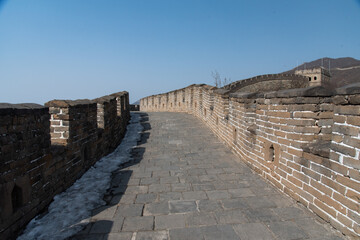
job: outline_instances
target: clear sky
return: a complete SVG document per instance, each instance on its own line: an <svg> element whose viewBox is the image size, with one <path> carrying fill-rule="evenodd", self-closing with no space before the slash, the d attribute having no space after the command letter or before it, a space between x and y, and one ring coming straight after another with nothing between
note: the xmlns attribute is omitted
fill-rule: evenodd
<svg viewBox="0 0 360 240"><path fill-rule="evenodd" d="M197 83L213 84L211 72L217 70L221 75L234 81L262 74L281 72L292 68L299 64L323 57L352 57L360 59L360 0L354 0L225 0L44 0L0 0L0 102L18 103L23 102L33 102L42 104L53 99L63 99L94 98L124 90L129 91L131 103L148 95L165 92Z"/></svg>

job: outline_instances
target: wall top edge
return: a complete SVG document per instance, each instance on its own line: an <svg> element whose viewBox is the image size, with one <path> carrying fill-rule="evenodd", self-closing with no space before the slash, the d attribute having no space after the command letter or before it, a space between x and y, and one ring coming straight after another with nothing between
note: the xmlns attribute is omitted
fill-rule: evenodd
<svg viewBox="0 0 360 240"><path fill-rule="evenodd" d="M327 89L321 86L314 86L316 87L299 88L295 89L291 89L276 91L265 93L264 92L264 97L267 98L279 98L300 97L329 97L334 95L334 91L332 90Z"/></svg>
<svg viewBox="0 0 360 240"><path fill-rule="evenodd" d="M74 106L87 105L96 104L96 102L92 100L87 99L71 100L55 100L57 99L50 101L46 103L45 102L45 106L52 107L70 107Z"/></svg>
<svg viewBox="0 0 360 240"><path fill-rule="evenodd" d="M122 92L114 93L110 95L106 95L102 97L91 100L87 99L69 100L60 100L56 99L45 103L45 106L48 107L68 107L84 105L89 105L99 103L103 103L111 101L111 100L121 96L126 95L129 93L125 91Z"/></svg>
<svg viewBox="0 0 360 240"><path fill-rule="evenodd" d="M261 81L270 80L282 80L286 79L291 80L303 80L308 78L304 76L296 74L263 74L265 75L260 75L253 77L236 81L222 87L224 89L231 89L239 87L239 86L253 82L255 80L263 80Z"/></svg>
<svg viewBox="0 0 360 240"><path fill-rule="evenodd" d="M97 103L102 104L107 103L113 101L115 101L117 96L113 95L115 96L108 95L106 96L100 97L93 100L94 101Z"/></svg>
<svg viewBox="0 0 360 240"><path fill-rule="evenodd" d="M37 113L47 113L49 108L42 105L31 103L12 104L8 103L0 103L0 115L22 114Z"/></svg>
<svg viewBox="0 0 360 240"><path fill-rule="evenodd" d="M360 82L355 83L351 84L335 89L335 94L340 95L344 95L359 94L360 92Z"/></svg>

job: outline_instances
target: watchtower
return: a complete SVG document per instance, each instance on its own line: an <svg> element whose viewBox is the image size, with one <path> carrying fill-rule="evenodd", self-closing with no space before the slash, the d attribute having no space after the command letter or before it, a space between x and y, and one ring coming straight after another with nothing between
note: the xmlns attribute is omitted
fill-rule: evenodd
<svg viewBox="0 0 360 240"><path fill-rule="evenodd" d="M325 86L329 85L330 81L330 76L331 78L330 72L326 69L322 67L318 68L309 69L301 70L296 70L295 73L297 75L302 75L308 77L309 82L309 86Z"/></svg>

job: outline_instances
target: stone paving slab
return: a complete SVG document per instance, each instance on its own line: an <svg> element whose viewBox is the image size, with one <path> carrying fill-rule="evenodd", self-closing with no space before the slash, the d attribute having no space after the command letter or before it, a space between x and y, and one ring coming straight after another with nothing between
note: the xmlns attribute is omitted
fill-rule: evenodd
<svg viewBox="0 0 360 240"><path fill-rule="evenodd" d="M275 239L347 239L316 216L265 181L242 162L224 145L216 137L202 122L190 115L183 113L137 113L142 115L142 123L145 128L138 146L132 152L134 160L121 166L113 175L111 186L105 198L107 205L94 210L91 222L80 232L69 239L119 239L123 240L154 239L158 240L223 239L259 240Z"/></svg>

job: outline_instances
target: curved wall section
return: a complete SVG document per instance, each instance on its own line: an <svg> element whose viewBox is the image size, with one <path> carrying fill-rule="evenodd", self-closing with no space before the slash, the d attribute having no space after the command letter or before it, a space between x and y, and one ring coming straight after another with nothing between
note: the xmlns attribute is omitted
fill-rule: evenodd
<svg viewBox="0 0 360 240"><path fill-rule="evenodd" d="M256 172L282 191L303 204L312 211L346 235L356 238L360 236L360 88L360 84L355 84L332 92L322 87L303 88L261 93L232 92L225 89L219 89L205 85L194 85L178 90L141 99L140 106L140 111L158 111L185 112L195 115L200 119L245 162ZM185 99L181 96L185 91Z"/></svg>

